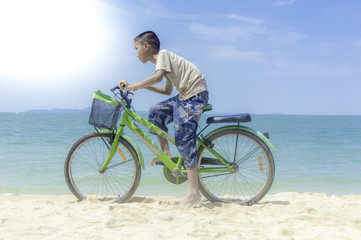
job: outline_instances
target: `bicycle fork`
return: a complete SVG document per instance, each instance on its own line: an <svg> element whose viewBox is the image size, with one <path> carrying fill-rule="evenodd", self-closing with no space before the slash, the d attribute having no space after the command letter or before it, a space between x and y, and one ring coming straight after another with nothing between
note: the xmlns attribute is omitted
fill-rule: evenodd
<svg viewBox="0 0 361 240"><path fill-rule="evenodd" d="M109 153L105 161L102 166L98 171L99 173L103 174L106 170L109 164L113 158L115 154L117 151L119 144L119 139L123 131L124 127L120 127L116 133L115 137L114 138L113 142L109 150ZM120 153L119 151L120 155L122 155L121 152ZM124 156L124 153L123 154Z"/></svg>

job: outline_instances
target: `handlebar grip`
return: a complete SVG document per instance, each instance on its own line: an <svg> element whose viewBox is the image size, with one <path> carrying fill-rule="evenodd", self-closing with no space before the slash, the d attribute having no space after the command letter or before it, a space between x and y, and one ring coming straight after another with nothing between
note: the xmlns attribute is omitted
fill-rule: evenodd
<svg viewBox="0 0 361 240"><path fill-rule="evenodd" d="M120 85L120 89L123 89L121 90L125 89L126 86L127 88L127 83L123 83L121 84Z"/></svg>

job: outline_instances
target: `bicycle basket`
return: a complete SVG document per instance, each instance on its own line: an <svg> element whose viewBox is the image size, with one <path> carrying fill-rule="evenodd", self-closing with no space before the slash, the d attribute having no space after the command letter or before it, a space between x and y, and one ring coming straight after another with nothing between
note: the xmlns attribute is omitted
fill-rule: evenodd
<svg viewBox="0 0 361 240"><path fill-rule="evenodd" d="M112 129L116 128L122 109L120 104L113 98L105 94L104 94L99 90L93 94L93 100L91 112L89 120L89 124L95 127L102 128Z"/></svg>

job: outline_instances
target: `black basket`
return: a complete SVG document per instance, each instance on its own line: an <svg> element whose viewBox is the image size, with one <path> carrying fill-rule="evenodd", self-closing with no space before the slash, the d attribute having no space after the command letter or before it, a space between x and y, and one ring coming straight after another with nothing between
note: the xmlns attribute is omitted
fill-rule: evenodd
<svg viewBox="0 0 361 240"><path fill-rule="evenodd" d="M117 123L119 119L121 112L122 109L120 104L119 103L116 107L114 105L96 98L94 98L93 101L91 112L89 120L89 124L95 127L100 128L114 129L117 127Z"/></svg>

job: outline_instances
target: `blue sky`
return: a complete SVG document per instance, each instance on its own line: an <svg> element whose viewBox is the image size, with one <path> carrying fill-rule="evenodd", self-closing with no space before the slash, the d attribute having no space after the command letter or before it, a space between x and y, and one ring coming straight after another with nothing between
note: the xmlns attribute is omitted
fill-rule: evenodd
<svg viewBox="0 0 361 240"><path fill-rule="evenodd" d="M263 0L257 1L235 0L209 1L121 0L16 0L10 1L0 0L0 112L19 112L31 109L42 109L65 108L80 109L90 106L92 93L99 89L106 93L122 79L132 82L141 80L154 73L154 65L150 63L144 65L137 59L133 39L138 34L147 30L155 30L161 41L161 47L170 50L196 64L206 77L210 93L210 100L216 112L247 112L259 114L270 114L274 113L297 114L361 115L361 8L361 2L354 0L345 1L327 0ZM134 103L137 110L148 110L151 105L167 97L144 90L136 91Z"/></svg>

